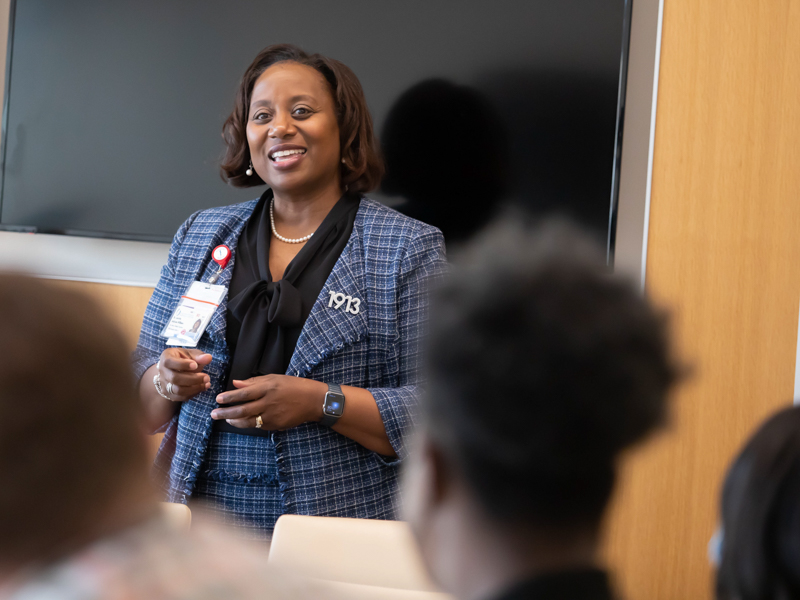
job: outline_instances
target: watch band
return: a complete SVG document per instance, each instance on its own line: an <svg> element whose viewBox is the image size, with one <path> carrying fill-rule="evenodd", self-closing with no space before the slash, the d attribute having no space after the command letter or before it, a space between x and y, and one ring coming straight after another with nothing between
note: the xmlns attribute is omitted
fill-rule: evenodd
<svg viewBox="0 0 800 600"><path fill-rule="evenodd" d="M340 384L330 383L328 385L328 392L327 391L323 403L323 416L319 423L326 427L331 427L337 423L340 417L341 416L330 415L325 412L325 408L327 404L328 394L329 393L337 394L342 397L342 403L344 406L344 396L342 392Z"/></svg>

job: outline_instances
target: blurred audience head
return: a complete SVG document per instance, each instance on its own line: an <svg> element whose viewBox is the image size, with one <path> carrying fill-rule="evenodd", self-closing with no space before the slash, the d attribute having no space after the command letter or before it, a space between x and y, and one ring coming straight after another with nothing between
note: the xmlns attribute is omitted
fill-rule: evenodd
<svg viewBox="0 0 800 600"><path fill-rule="evenodd" d="M427 394L423 402L423 423L405 483L406 512L436 579L457 596L472 576L490 580L486 561L475 559L481 551L499 558L487 561L508 571L517 558L522 573L593 564L602 518L613 489L618 455L666 422L668 392L679 374L671 357L665 316L656 311L630 282L610 273L601 250L565 221L550 221L532 229L519 224L519 219L507 218L481 234L455 258L453 269L434 297ZM457 555L473 557L458 564Z"/></svg>
<svg viewBox="0 0 800 600"><path fill-rule="evenodd" d="M0 365L0 409L5 415L0 424L0 571L35 561L40 562L57 557L117 527L125 526L149 504L147 444L141 431L139 404L132 385L125 339L100 307L88 298L51 283L4 273L0 279L0 346L4 352Z"/></svg>
<svg viewBox="0 0 800 600"><path fill-rule="evenodd" d="M746 444L727 474L722 495L722 540L717 578L717 597L721 600L791 600L800 598L800 406L783 410L766 421Z"/></svg>

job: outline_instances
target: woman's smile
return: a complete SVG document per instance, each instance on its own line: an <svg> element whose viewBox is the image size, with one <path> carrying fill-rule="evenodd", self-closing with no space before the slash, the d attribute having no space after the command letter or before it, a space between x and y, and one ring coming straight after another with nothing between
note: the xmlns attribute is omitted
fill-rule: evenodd
<svg viewBox="0 0 800 600"><path fill-rule="evenodd" d="M294 144L277 144L268 151L267 155L272 167L281 170L288 170L297 167L305 157L308 148Z"/></svg>

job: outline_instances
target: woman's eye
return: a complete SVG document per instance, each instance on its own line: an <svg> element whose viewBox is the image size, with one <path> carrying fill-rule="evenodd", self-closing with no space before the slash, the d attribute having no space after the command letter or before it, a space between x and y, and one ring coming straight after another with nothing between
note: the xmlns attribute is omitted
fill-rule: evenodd
<svg viewBox="0 0 800 600"><path fill-rule="evenodd" d="M264 121L269 119L269 114L267 113L257 113L257 114L253 116L253 121Z"/></svg>
<svg viewBox="0 0 800 600"><path fill-rule="evenodd" d="M311 112L309 109L302 107L298 107L293 111L296 116L307 116L311 114Z"/></svg>

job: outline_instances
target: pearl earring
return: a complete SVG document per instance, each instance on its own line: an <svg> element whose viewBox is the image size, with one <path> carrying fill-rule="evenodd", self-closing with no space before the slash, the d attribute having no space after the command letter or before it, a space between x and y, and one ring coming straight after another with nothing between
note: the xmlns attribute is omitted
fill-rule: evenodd
<svg viewBox="0 0 800 600"><path fill-rule="evenodd" d="M341 162L342 164L346 164L344 157L343 159L342 157Z"/></svg>
<svg viewBox="0 0 800 600"><path fill-rule="evenodd" d="M252 162L250 162L250 164L247 170L246 171L246 175L248 176L252 176L254 173L252 165Z"/></svg>

